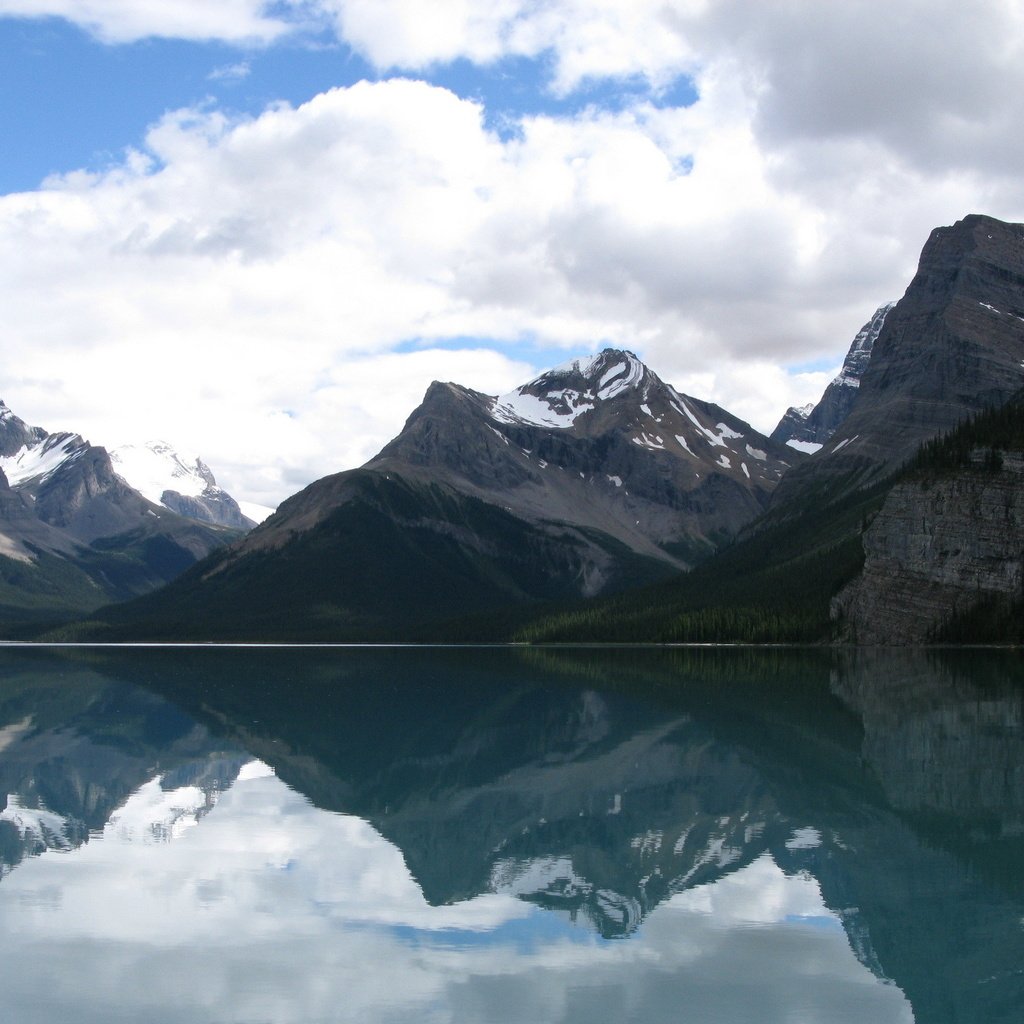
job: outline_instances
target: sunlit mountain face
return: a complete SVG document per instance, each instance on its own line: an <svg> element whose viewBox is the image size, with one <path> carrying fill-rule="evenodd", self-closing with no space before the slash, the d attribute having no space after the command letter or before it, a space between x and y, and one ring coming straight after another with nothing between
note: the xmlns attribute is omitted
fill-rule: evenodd
<svg viewBox="0 0 1024 1024"><path fill-rule="evenodd" d="M10 968L5 998L23 1020L60 1020L71 1005L80 1019L238 1020L675 1020L681 1004L705 1020L1010 1020L1018 1002L1024 881L1020 872L1022 692L1012 660L831 655L827 652L463 651L138 651L84 664L45 657L6 658L0 693L0 780L8 797L0 818L0 954Z"/></svg>

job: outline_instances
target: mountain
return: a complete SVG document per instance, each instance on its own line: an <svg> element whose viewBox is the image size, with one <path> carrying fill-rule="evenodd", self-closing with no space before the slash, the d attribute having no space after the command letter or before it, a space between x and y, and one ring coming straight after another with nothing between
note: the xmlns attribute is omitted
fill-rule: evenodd
<svg viewBox="0 0 1024 1024"><path fill-rule="evenodd" d="M761 512L785 470L801 457L715 405L679 394L628 351L608 349L552 369L504 396L488 396L455 384L433 383L397 438L361 468L321 479L286 501L269 521L159 595L105 616L121 624L133 620L148 635L368 639L432 636L444 621L620 590L676 574L707 557Z"/></svg>
<svg viewBox="0 0 1024 1024"><path fill-rule="evenodd" d="M888 314L896 303L890 302L880 307L856 335L838 376L832 380L817 405L789 408L771 435L772 439L809 454L818 451L832 436L850 412L859 389L861 379L870 361L872 349Z"/></svg>
<svg viewBox="0 0 1024 1024"><path fill-rule="evenodd" d="M238 529L180 514L140 493L116 471L109 452L72 432L51 433L26 424L0 402L0 629L6 634L31 625L74 618L104 604L137 596L164 584L199 559L240 534ZM238 514L236 522L242 526L249 522ZM216 488L211 483L200 497Z"/></svg>
<svg viewBox="0 0 1024 1024"><path fill-rule="evenodd" d="M240 529L250 529L257 524L245 515L233 497L218 486L211 470L198 456L183 456L164 441L153 441L143 445L126 445L111 449L110 456L117 473L150 501L192 519Z"/></svg>
<svg viewBox="0 0 1024 1024"><path fill-rule="evenodd" d="M745 529L739 541L683 577L579 609L543 616L514 634L521 641L824 641L836 638L861 643L914 643L937 639L1020 641L1021 523L1024 519L1024 417L1017 397L1024 379L1024 226L974 215L932 233L922 252L919 269L902 299L886 313L848 416L820 450L789 470L773 494L766 512Z"/></svg>
<svg viewBox="0 0 1024 1024"><path fill-rule="evenodd" d="M970 215L949 227L935 228L922 250L918 270L902 299L885 316L850 412L820 452L789 473L772 498L772 510L794 509L828 495L830 501L882 478L908 462L922 443L956 427L963 419L1009 401L1024 381L1024 225L1005 223L984 215Z"/></svg>

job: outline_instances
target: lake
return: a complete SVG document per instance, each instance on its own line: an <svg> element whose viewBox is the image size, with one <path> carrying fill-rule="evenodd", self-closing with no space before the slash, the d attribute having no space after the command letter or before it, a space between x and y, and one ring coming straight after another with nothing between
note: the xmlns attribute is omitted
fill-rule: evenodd
<svg viewBox="0 0 1024 1024"><path fill-rule="evenodd" d="M713 1022L867 1024L1021 1021L1024 1015L1024 665L1018 652L743 649L337 648L1 649L0 656L0 958L6 1019L23 1023L266 1024L337 1022Z"/></svg>

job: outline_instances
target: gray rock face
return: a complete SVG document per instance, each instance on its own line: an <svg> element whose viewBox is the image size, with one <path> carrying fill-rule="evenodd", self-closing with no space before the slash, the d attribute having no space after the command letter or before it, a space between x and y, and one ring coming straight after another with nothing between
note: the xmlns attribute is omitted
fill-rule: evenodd
<svg viewBox="0 0 1024 1024"><path fill-rule="evenodd" d="M735 534L761 511L785 470L801 458L717 406L677 393L630 352L610 349L547 372L508 395L496 399L450 384L434 384L399 436L366 465L368 469L427 477L504 508L528 520L567 523L608 534L635 551L685 568Z"/></svg>
<svg viewBox="0 0 1024 1024"><path fill-rule="evenodd" d="M804 501L813 489L834 498L879 478L908 460L924 440L948 431L972 413L1007 402L1024 381L1024 225L1004 223L986 216L971 215L951 226L934 230L923 250L918 271L902 299L887 313L850 413L822 450L791 472L772 498L773 509Z"/></svg>
<svg viewBox="0 0 1024 1024"><path fill-rule="evenodd" d="M163 621L174 620L181 636L221 635L313 639L378 639L429 638L472 617L509 615L529 604L572 601L665 579L705 557L759 513L788 464L800 458L716 406L684 396L665 384L631 353L612 349L549 371L503 397L488 396L457 385L434 383L397 437L363 467L320 479L282 504L274 516L208 565L117 619L156 637Z"/></svg>
<svg viewBox="0 0 1024 1024"><path fill-rule="evenodd" d="M770 436L774 441L805 451L815 451L829 440L851 411L863 376L870 361L872 349L888 314L896 303L889 302L880 307L857 334L846 356L840 373L829 385L818 404L801 408L790 407Z"/></svg>
<svg viewBox="0 0 1024 1024"><path fill-rule="evenodd" d="M866 560L862 575L838 594L831 609L842 639L863 644L914 644L928 641L955 613L966 611L987 597L1019 597L1024 581L1024 455L1005 453L1000 471L983 469L984 452L975 455L977 468L935 480L908 480L895 486L863 537Z"/></svg>
<svg viewBox="0 0 1024 1024"><path fill-rule="evenodd" d="M161 496L161 501L164 506L185 517L199 521L239 529L251 529L254 523L245 516L232 496L213 483L199 496L184 495L172 490L165 490Z"/></svg>

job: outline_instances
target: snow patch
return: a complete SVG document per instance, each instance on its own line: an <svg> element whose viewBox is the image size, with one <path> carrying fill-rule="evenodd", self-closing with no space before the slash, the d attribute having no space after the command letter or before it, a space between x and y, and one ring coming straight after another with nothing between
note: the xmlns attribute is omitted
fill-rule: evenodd
<svg viewBox="0 0 1024 1024"><path fill-rule="evenodd" d="M854 437L845 439L837 444L835 448L833 448L831 454L834 454L842 449L853 441L855 441L860 435L855 435Z"/></svg>
<svg viewBox="0 0 1024 1024"><path fill-rule="evenodd" d="M644 366L639 360L627 354L624 362L616 364L607 370L600 380L597 395L598 399L607 400L627 389L637 386L643 378Z"/></svg>
<svg viewBox="0 0 1024 1024"><path fill-rule="evenodd" d="M245 517L258 524L264 521L276 512L276 508L249 501L238 501L237 503L242 513Z"/></svg>
<svg viewBox="0 0 1024 1024"><path fill-rule="evenodd" d="M709 429L702 424L684 401L680 398L676 408L688 418L691 422L704 436L710 445L724 447L726 446L726 439L742 438L743 435L729 428L726 424L721 422L716 425L716 432Z"/></svg>
<svg viewBox="0 0 1024 1024"><path fill-rule="evenodd" d="M608 475L607 478L609 482L613 484L618 488L622 488L622 479L618 476L612 475Z"/></svg>
<svg viewBox="0 0 1024 1024"><path fill-rule="evenodd" d="M719 457L717 464L724 468L731 468L731 463L729 459L726 455L722 454Z"/></svg>
<svg viewBox="0 0 1024 1024"><path fill-rule="evenodd" d="M505 423L514 424L520 423L530 425L566 429L572 428L579 416L593 408L594 404L590 392L582 393L568 389L550 392L542 397L535 396L519 389L494 400L491 412L495 419ZM553 406L557 403L564 403L570 409L566 412L558 412Z"/></svg>
<svg viewBox="0 0 1024 1024"><path fill-rule="evenodd" d="M742 463L741 468L746 477L749 479L751 475L746 464L747 463Z"/></svg>
<svg viewBox="0 0 1024 1024"><path fill-rule="evenodd" d="M661 437L644 433L640 438L635 437L631 439L632 443L650 450L658 450L665 451L663 440Z"/></svg>
<svg viewBox="0 0 1024 1024"><path fill-rule="evenodd" d="M40 443L32 446L23 446L18 453L12 456L0 458L0 465L12 487L16 486L30 480L46 478L61 466L79 458L85 449L85 443L79 435L64 433L50 435Z"/></svg>
<svg viewBox="0 0 1024 1024"><path fill-rule="evenodd" d="M759 461L765 461L768 455L762 450L751 447L748 443L745 447L747 454Z"/></svg>
<svg viewBox="0 0 1024 1024"><path fill-rule="evenodd" d="M676 440L685 451L692 456L696 457L694 453L690 448L686 440L683 436L679 435L675 435Z"/></svg>
<svg viewBox="0 0 1024 1024"><path fill-rule="evenodd" d="M786 442L787 446L799 451L809 454L812 454L820 450L824 445L814 442L810 442L791 439Z"/></svg>

